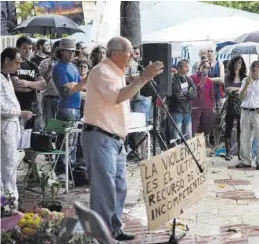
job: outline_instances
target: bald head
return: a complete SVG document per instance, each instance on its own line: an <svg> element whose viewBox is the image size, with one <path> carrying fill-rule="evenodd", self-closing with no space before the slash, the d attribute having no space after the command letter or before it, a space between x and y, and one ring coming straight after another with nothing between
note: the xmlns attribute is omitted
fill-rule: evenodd
<svg viewBox="0 0 259 244"><path fill-rule="evenodd" d="M216 47L213 45L207 48L207 56L210 62L213 62L215 60L216 56Z"/></svg>
<svg viewBox="0 0 259 244"><path fill-rule="evenodd" d="M112 52L117 51L127 51L132 49L132 45L130 41L127 39L123 37L119 36L120 37L113 37L107 44L106 56L109 58L112 56Z"/></svg>

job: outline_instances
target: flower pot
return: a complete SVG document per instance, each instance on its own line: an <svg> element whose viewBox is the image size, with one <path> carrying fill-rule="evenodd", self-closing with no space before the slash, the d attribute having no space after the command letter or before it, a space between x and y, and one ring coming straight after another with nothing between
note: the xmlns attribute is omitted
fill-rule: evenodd
<svg viewBox="0 0 259 244"><path fill-rule="evenodd" d="M50 211L54 212L52 211L61 212L62 208L62 203L60 201L57 201L53 202L47 203L46 209L47 207Z"/></svg>
<svg viewBox="0 0 259 244"><path fill-rule="evenodd" d="M11 230L14 229L14 228L20 220L24 215L23 213L17 211L13 216L1 218L1 229L7 230Z"/></svg>

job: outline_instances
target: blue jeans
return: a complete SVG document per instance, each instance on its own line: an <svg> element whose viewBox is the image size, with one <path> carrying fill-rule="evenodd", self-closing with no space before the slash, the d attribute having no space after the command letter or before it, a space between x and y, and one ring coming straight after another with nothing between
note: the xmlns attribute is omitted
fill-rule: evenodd
<svg viewBox="0 0 259 244"><path fill-rule="evenodd" d="M259 146L258 141L255 136L253 136L252 141L252 158L254 158L258 156L258 148ZM259 159L257 159L258 160L259 162Z"/></svg>
<svg viewBox="0 0 259 244"><path fill-rule="evenodd" d="M145 113L146 117L146 120L149 121L151 119L152 115L152 102L151 98L142 96L141 97L140 95L139 100L132 101L132 108L133 112Z"/></svg>
<svg viewBox="0 0 259 244"><path fill-rule="evenodd" d="M80 110L68 108L58 108L57 115L57 120L66 121L79 121L80 119ZM70 163L75 163L76 161L76 149L78 134L76 133L72 134L71 133L69 137L70 157ZM58 134L57 140L56 143L56 148L59 149L61 148L62 143L64 139L64 135L62 134ZM65 157L64 155L60 155L59 157L58 164L62 167L61 171L65 170L64 169L65 163L64 161ZM65 148L65 144L63 144L63 148Z"/></svg>
<svg viewBox="0 0 259 244"><path fill-rule="evenodd" d="M58 97L44 96L42 96L42 126L40 126L44 129L46 126L49 119L52 118L56 119L57 109Z"/></svg>
<svg viewBox="0 0 259 244"><path fill-rule="evenodd" d="M117 235L121 229L122 224L121 217L126 197L127 191L126 168L126 153L123 141L112 138L102 133L95 131L83 131L81 140L83 152L90 180L91 191L90 192L90 208L95 211L101 216L108 226L112 234Z"/></svg>
<svg viewBox="0 0 259 244"><path fill-rule="evenodd" d="M192 138L192 126L191 113L184 113L186 114L178 113L171 113L171 115L173 118L178 128L186 140ZM177 130L173 124L171 123L170 118L167 118L168 123L169 135L170 141L173 140L177 140L173 143L176 144L180 144L181 142L179 134Z"/></svg>

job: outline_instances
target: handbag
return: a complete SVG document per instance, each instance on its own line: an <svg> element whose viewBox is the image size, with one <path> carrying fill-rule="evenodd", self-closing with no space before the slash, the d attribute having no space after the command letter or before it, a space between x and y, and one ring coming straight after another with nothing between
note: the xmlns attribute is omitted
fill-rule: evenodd
<svg viewBox="0 0 259 244"><path fill-rule="evenodd" d="M47 152L55 150L54 149L52 142L52 136L44 133L45 132L32 132L31 137L31 149L39 151L43 151Z"/></svg>

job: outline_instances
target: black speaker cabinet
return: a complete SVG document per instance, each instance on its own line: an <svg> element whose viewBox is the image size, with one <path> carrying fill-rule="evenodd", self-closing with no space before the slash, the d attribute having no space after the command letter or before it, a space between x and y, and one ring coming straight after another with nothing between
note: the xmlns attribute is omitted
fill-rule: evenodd
<svg viewBox="0 0 259 244"><path fill-rule="evenodd" d="M172 84L171 79L172 75L171 70L171 63L172 55L171 44L167 43L147 43L142 45L142 58L144 66L145 67L148 65L149 61L162 61L164 65L164 72L155 78L155 80L158 86L158 90L160 95L165 96L170 96L172 93Z"/></svg>

